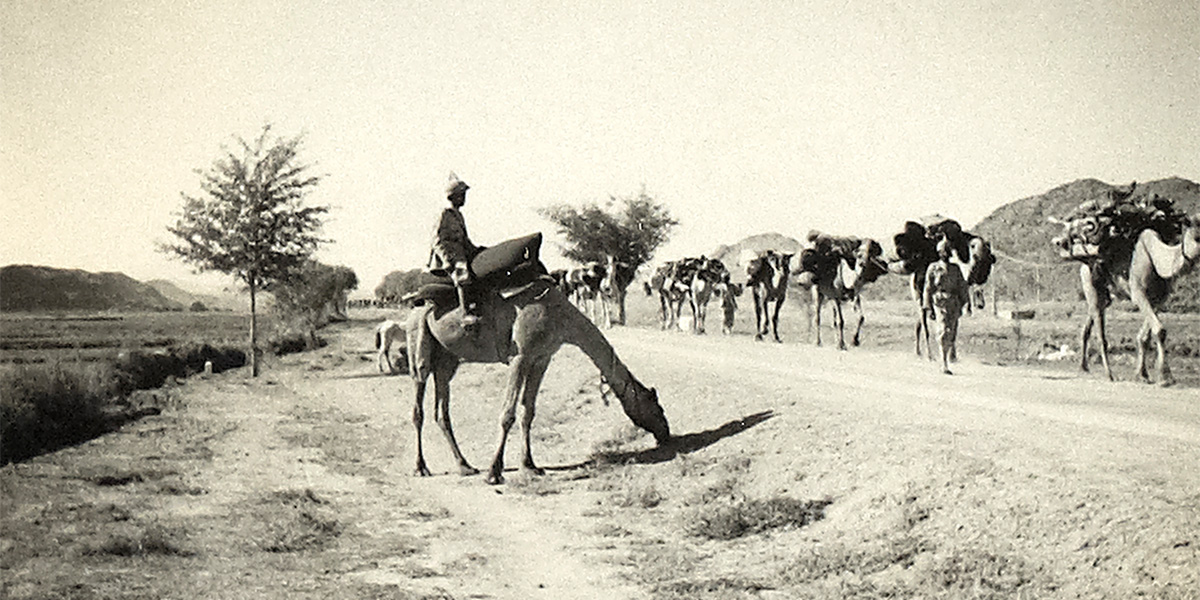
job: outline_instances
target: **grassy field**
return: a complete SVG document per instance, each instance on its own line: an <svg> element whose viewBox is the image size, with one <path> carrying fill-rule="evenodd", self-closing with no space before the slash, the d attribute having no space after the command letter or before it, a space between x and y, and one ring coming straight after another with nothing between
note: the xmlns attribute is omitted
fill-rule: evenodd
<svg viewBox="0 0 1200 600"><path fill-rule="evenodd" d="M121 350L151 350L192 343L206 343L216 346L244 347L248 344L249 314L224 312L140 312L109 314L0 314L0 364L19 364L71 361L89 362L113 359ZM270 339L274 326L271 317L259 315L260 340Z"/></svg>

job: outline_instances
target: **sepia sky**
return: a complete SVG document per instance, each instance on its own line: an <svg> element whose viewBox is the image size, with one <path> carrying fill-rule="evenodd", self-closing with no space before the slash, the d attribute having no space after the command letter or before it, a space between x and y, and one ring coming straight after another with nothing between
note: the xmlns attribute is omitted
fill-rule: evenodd
<svg viewBox="0 0 1200 600"><path fill-rule="evenodd" d="M181 206L180 192L198 193L199 175L237 135L251 140L267 122L283 135L304 134L303 157L326 177L309 201L333 206L319 259L354 268L368 294L388 271L422 265L448 173L453 170L472 186L464 213L475 242L489 244L552 226L537 216L536 207L633 195L644 187L682 222L658 260L702 253L751 234L772 231L799 238L811 230L889 238L907 220L936 211L971 225L1005 203L1084 177L1119 183L1176 176L1200 180L1200 4L1193 0L863 1L600 2L292 0L3 0L0 4L0 264L35 264L191 282L188 267L155 251ZM546 262L563 265L550 246Z"/></svg>

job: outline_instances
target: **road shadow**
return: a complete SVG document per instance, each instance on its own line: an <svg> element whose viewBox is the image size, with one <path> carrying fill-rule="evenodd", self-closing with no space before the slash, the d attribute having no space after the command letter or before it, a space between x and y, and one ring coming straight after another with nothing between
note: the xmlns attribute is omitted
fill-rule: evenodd
<svg viewBox="0 0 1200 600"><path fill-rule="evenodd" d="M672 460L681 454L688 454L710 446L721 440L741 433L774 417L774 411L766 410L728 422L716 428L694 433L673 436L668 443L647 450L616 452L601 452L584 462L571 465L548 467L547 470L566 471L607 464L651 464L665 462Z"/></svg>

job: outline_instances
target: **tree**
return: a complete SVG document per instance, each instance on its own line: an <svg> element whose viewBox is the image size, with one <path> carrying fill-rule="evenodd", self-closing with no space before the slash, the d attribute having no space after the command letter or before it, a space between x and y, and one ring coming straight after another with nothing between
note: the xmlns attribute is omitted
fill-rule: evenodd
<svg viewBox="0 0 1200 600"><path fill-rule="evenodd" d="M333 320L346 320L345 309L347 294L358 286L358 278L354 271L348 267L326 265L314 260L309 260L285 279L273 281L266 288L276 299L275 309L282 315L303 328L309 349L317 347L316 330Z"/></svg>
<svg viewBox="0 0 1200 600"><path fill-rule="evenodd" d="M626 320L625 300L626 291L638 269L652 259L656 250L668 240L672 229L679 223L670 214L667 208L650 197L644 188L634 197L610 197L603 207L591 202L580 208L563 204L541 208L539 213L557 225L558 232L565 237L564 257L582 263L594 261L606 263L611 256L617 266L614 280L618 310L617 323L624 325Z"/></svg>
<svg viewBox="0 0 1200 600"><path fill-rule="evenodd" d="M160 245L160 250L177 257L203 271L218 271L234 277L248 288L250 300L250 346L252 377L259 375L257 332L256 293L272 283L287 280L305 263L323 240L318 237L328 206L305 207L304 197L320 182L320 176L309 176L309 166L298 162L301 137L286 139L271 136L269 124L251 144L238 136L236 152L227 149L208 169L197 169L203 194L194 197L182 192L184 207L175 225L167 229L179 239L174 243Z"/></svg>
<svg viewBox="0 0 1200 600"><path fill-rule="evenodd" d="M404 296L419 289L424 272L421 268L402 271L394 271L386 275L383 280L374 290L375 297L380 301L386 304L399 303Z"/></svg>

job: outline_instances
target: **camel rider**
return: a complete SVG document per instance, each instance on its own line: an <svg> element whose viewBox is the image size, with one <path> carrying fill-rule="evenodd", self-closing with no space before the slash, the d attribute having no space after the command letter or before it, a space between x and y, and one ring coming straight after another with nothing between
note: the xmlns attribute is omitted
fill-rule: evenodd
<svg viewBox="0 0 1200 600"><path fill-rule="evenodd" d="M951 374L948 365L949 356L954 353L958 322L963 308L969 300L968 285L958 265L952 263L950 259L953 251L950 241L944 237L936 245L938 260L929 265L926 272L925 285L922 296L922 309L934 316L938 325L937 336L944 374Z"/></svg>
<svg viewBox="0 0 1200 600"><path fill-rule="evenodd" d="M475 304L467 302L470 284L475 280L470 268L470 262L481 249L471 242L467 233L465 220L460 210L466 201L467 184L451 173L446 191L447 199L451 206L443 211L434 232L428 268L431 273L448 276L452 279L458 294L459 301L464 310L464 325L472 325L478 322Z"/></svg>

